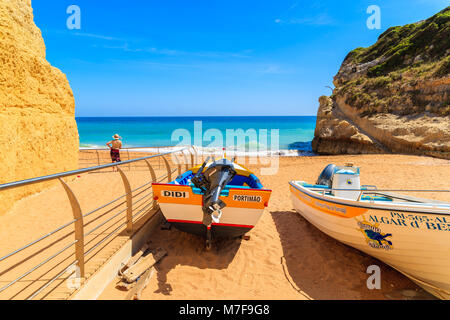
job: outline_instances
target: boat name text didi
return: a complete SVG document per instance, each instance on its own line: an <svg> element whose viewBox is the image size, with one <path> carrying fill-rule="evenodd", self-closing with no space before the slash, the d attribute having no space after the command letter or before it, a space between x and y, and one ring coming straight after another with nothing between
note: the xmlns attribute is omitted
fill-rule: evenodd
<svg viewBox="0 0 450 320"><path fill-rule="evenodd" d="M189 198L189 192L171 191L167 191L165 190L161 192L164 197L177 198Z"/></svg>

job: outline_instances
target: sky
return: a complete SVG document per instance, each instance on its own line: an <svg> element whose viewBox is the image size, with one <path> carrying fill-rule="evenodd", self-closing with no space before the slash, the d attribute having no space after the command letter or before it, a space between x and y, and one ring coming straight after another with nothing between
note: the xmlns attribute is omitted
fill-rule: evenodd
<svg viewBox="0 0 450 320"><path fill-rule="evenodd" d="M130 0L126 1L110 0L32 0L35 22L41 30L47 49L47 60L66 74L75 96L76 116L267 116L274 115L287 116L316 115L319 96L330 95L333 78L348 52L358 47L366 47L375 43L379 35L391 26L403 25L425 19L450 5L450 0L376 0L310 1L196 0ZM366 11L370 5L378 5L381 15L381 29L368 29L367 22L371 14ZM70 4L80 7L80 29L69 29L66 24L71 15L66 12Z"/></svg>

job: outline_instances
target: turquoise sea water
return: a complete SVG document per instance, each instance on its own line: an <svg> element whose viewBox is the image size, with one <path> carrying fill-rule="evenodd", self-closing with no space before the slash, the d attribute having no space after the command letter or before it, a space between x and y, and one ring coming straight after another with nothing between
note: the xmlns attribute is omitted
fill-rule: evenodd
<svg viewBox="0 0 450 320"><path fill-rule="evenodd" d="M278 145L278 150L288 150L311 153L311 142L314 136L316 117L310 116L301 116L289 117L119 117L112 118L98 117L84 117L76 118L78 126L81 147L105 147L106 142L112 140L112 135L118 133L123 139L124 147L143 147L176 146L180 144L179 138L173 136L174 132L188 133L192 136L189 144L200 145L204 147L211 146L212 141L216 146L218 141L214 142L214 138L208 141L207 136L211 134L216 136L220 132L223 137L223 145L227 146L227 130L234 130L241 129L247 133L254 129L258 136L255 142L253 138L246 137L246 146L267 145L269 150L275 151L272 146ZM279 136L278 143L272 144L271 134L278 130ZM264 134L263 129L267 130L267 141L261 138L260 133ZM197 122L197 130L195 130L194 122ZM198 129L201 122L201 132ZM199 140L199 136L204 138Z"/></svg>

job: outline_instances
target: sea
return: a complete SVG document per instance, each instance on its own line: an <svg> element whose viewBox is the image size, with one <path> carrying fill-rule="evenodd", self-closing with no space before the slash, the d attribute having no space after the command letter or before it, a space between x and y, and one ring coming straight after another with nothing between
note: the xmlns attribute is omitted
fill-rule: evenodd
<svg viewBox="0 0 450 320"><path fill-rule="evenodd" d="M189 145L194 145L205 150L216 150L225 148L240 153L268 153L286 156L313 155L311 144L314 134L316 123L316 116L266 116L254 117L250 116L218 117L209 117L76 117L80 141L80 148L85 149L105 148L107 142L111 141L114 134L119 134L122 138L124 148L133 148L140 149L162 147L169 149Z"/></svg>

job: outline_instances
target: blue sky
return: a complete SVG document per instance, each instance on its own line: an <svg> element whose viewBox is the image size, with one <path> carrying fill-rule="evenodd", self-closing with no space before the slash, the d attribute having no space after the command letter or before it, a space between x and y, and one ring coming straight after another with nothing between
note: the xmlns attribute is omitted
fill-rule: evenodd
<svg viewBox="0 0 450 320"><path fill-rule="evenodd" d="M32 0L36 24L41 29L47 48L47 59L66 74L75 95L77 116L145 116L252 115L316 115L319 96L332 92L324 86L332 86L332 81L347 53L354 48L373 44L381 33L391 26L407 24L427 18L449 5L450 0L295 1L211 0L182 1L164 0L131 0L127 1L107 0ZM66 27L67 7L74 4L81 8L81 30L70 30ZM369 5L378 5L381 10L381 30L369 30L365 24L369 16L366 12Z"/></svg>

